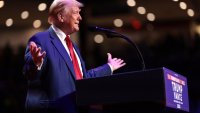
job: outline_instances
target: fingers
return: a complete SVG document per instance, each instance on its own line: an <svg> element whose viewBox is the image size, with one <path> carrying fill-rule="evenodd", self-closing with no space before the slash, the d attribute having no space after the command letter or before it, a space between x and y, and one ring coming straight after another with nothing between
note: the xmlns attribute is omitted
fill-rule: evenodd
<svg viewBox="0 0 200 113"><path fill-rule="evenodd" d="M124 61L120 59L119 58L116 62L120 64L122 64Z"/></svg>
<svg viewBox="0 0 200 113"><path fill-rule="evenodd" d="M36 46L35 42L32 42L31 40L29 48L32 55L35 53L36 53L37 44Z"/></svg>
<svg viewBox="0 0 200 113"><path fill-rule="evenodd" d="M124 64L124 60L119 59L118 58L115 62L121 67L125 65L127 64L125 62Z"/></svg>
<svg viewBox="0 0 200 113"><path fill-rule="evenodd" d="M36 43L32 41L30 43L30 47L29 48L32 56L34 57L41 56L45 56L43 55L47 53L42 52L44 53L40 54L41 52L41 47L37 47Z"/></svg>
<svg viewBox="0 0 200 113"><path fill-rule="evenodd" d="M32 56L33 56L37 55L34 53L36 53L36 49L38 49L34 46L30 46L30 51Z"/></svg>
<svg viewBox="0 0 200 113"><path fill-rule="evenodd" d="M116 63L120 64L124 62L124 60L123 60L119 58L120 59L116 58L113 58L113 59Z"/></svg>
<svg viewBox="0 0 200 113"><path fill-rule="evenodd" d="M41 54L40 58L44 58L46 56L46 52L45 51Z"/></svg>
<svg viewBox="0 0 200 113"><path fill-rule="evenodd" d="M123 62L125 61L119 58L113 58L112 59L111 54L108 53L108 62L112 67L113 72L114 71L126 65L127 64Z"/></svg>
<svg viewBox="0 0 200 113"><path fill-rule="evenodd" d="M43 53L41 47L38 47L35 42L31 41L30 43L30 47L29 47L33 60L36 65L40 65L43 59L46 55L46 53L44 50Z"/></svg>
<svg viewBox="0 0 200 113"><path fill-rule="evenodd" d="M41 48L37 48L36 46L31 46L30 53L31 51L31 55L34 57L37 57L39 54L41 50Z"/></svg>
<svg viewBox="0 0 200 113"><path fill-rule="evenodd" d="M33 51L33 49L37 47L38 46L34 43L36 42L31 41L30 44L30 50Z"/></svg>
<svg viewBox="0 0 200 113"><path fill-rule="evenodd" d="M35 46L37 46L35 42L31 41L30 44L30 45Z"/></svg>
<svg viewBox="0 0 200 113"><path fill-rule="evenodd" d="M107 53L108 57L108 60L112 59L112 55L109 53Z"/></svg>
<svg viewBox="0 0 200 113"><path fill-rule="evenodd" d="M124 63L121 63L119 68L120 68L126 65L126 63L122 62Z"/></svg>
<svg viewBox="0 0 200 113"><path fill-rule="evenodd" d="M119 58L114 58L111 60L117 61L118 59Z"/></svg>
<svg viewBox="0 0 200 113"><path fill-rule="evenodd" d="M40 55L39 54L41 51L41 47L35 49L37 50L35 51L36 55Z"/></svg>

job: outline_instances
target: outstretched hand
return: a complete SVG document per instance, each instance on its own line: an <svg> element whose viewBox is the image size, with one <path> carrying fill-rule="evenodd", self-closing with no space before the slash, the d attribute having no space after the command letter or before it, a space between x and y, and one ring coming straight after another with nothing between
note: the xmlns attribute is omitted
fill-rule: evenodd
<svg viewBox="0 0 200 113"><path fill-rule="evenodd" d="M112 55L109 53L107 53L108 57L108 65L109 63L112 67L112 69L113 71L118 69L125 65L127 64L125 63L124 62L122 59L116 58L112 58Z"/></svg>
<svg viewBox="0 0 200 113"><path fill-rule="evenodd" d="M29 50L30 48L30 52L32 56L32 58L36 66L40 66L42 64L43 60L44 56L45 58L46 52L45 51L41 53L41 48L40 47L36 47L38 46L34 43L36 42L31 41L30 43Z"/></svg>

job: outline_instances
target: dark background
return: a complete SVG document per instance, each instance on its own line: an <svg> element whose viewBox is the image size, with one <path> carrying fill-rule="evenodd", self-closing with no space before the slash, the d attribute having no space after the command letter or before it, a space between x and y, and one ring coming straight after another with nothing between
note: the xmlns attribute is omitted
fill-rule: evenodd
<svg viewBox="0 0 200 113"><path fill-rule="evenodd" d="M73 34L74 41L76 41L80 48L88 69L104 64L107 60L107 52L112 53L113 57L118 57L124 59L127 64L124 68L119 69L115 73L141 70L141 66L135 50L130 44L122 39L116 38L111 39L106 37L105 34L97 32L92 32L87 29L89 25L99 26L114 30L129 37L133 42L137 44L144 58L146 69L165 67L187 77L188 81L190 108L191 113L200 113L200 67L200 15L200 0L180 0L176 2L169 0L136 0L136 6L132 7L128 7L125 0L81 0L85 6L83 7L81 12L83 19L80 26L80 32ZM24 101L26 94L27 83L25 78L22 74L22 69L24 62L24 55L26 44L31 35L39 31L43 31L50 26L47 22L48 8L44 11L38 11L37 7L39 3L47 3L47 8L52 1L50 0L19 0L15 1L11 0L5 0L5 4L4 7L0 8L0 113L22 113L23 111ZM144 6L148 12L154 13L156 17L155 21L151 22L146 19L146 14L142 15L137 13L137 6ZM186 2L188 6L186 7L193 9L195 13L194 17L189 17L186 12L188 10L182 10L178 7L180 2ZM113 20L117 18L123 19L123 27L115 27L113 24ZM95 43L93 39L96 34L100 34L104 37L104 41L101 43ZM20 15L23 10L26 10L30 12L29 18L25 20L20 19ZM42 21L41 27L36 29L32 27L32 23L36 18ZM5 27L5 20L12 17L15 23L10 27Z"/></svg>

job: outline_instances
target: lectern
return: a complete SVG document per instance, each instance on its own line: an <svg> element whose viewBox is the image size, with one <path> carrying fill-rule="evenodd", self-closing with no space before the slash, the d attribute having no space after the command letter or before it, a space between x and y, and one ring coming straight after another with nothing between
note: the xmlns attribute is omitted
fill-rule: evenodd
<svg viewBox="0 0 200 113"><path fill-rule="evenodd" d="M109 113L132 113L136 112L141 113L145 112L149 113L158 112L162 113L182 112L189 112L189 102L188 95L187 78L179 74L164 67L156 69L152 69L141 71L128 72L124 73L116 74L109 76L100 77L96 78L91 78L79 80L76 81L77 97L77 106L100 106L102 112Z"/></svg>

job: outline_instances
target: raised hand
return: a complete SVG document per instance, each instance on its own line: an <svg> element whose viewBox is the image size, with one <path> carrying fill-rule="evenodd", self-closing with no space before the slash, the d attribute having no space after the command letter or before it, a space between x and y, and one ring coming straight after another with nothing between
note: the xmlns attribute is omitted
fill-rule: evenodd
<svg viewBox="0 0 200 113"><path fill-rule="evenodd" d="M118 69L125 65L127 64L125 63L124 62L122 59L116 58L112 58L112 55L109 53L107 53L108 57L108 65L109 63L112 67L112 69L113 71Z"/></svg>
<svg viewBox="0 0 200 113"><path fill-rule="evenodd" d="M36 42L31 41L30 43L29 50L30 48L30 52L32 56L32 58L36 66L40 66L41 65L46 54L46 52L45 51L41 53L41 48L40 47L36 47L38 46L34 43Z"/></svg>

